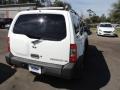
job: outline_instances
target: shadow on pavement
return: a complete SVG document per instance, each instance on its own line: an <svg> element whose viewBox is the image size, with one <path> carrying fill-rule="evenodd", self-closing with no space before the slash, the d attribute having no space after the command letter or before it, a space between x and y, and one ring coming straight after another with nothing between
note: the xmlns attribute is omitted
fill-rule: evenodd
<svg viewBox="0 0 120 90"><path fill-rule="evenodd" d="M0 63L0 84L1 84L15 74L16 70L12 69L11 67L4 64Z"/></svg>
<svg viewBox="0 0 120 90"><path fill-rule="evenodd" d="M56 88L60 88L72 90L98 90L104 86L109 82L110 78L110 73L104 57L102 53L102 51L100 51L94 46L89 46L87 55L85 61L85 66L83 74L81 78L82 79L70 80L66 80L58 78L54 78L56 77L41 75L43 76L36 76L34 80L35 82L38 81L42 82L47 83Z"/></svg>
<svg viewBox="0 0 120 90"><path fill-rule="evenodd" d="M113 35L115 36L104 35L100 35L98 36L104 37L115 38L119 38L118 34Z"/></svg>

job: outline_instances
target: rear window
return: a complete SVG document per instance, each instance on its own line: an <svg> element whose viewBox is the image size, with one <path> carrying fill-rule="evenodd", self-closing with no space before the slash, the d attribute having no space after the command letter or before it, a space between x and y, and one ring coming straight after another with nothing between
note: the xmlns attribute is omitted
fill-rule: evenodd
<svg viewBox="0 0 120 90"><path fill-rule="evenodd" d="M14 27L13 32L16 34L23 34L29 37L29 38L38 39L53 40L57 41L60 40L64 39L66 36L66 26L65 19L63 15L49 14L30 14L28 15L21 15L16 22Z"/></svg>

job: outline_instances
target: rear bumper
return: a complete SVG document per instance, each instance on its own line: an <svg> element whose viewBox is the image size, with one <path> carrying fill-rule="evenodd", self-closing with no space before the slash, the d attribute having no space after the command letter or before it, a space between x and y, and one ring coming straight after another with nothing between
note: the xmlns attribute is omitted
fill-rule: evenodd
<svg viewBox="0 0 120 90"><path fill-rule="evenodd" d="M41 74L43 74L55 76L64 78L69 79L72 77L75 65L74 63L69 63L65 65L60 65L48 63L40 62L41 61L36 61L28 59L17 57L16 56L10 57L8 53L5 57L6 59L6 61L11 61L9 62L13 64L14 65L19 66L23 67L21 66L27 65L28 66L30 64L38 66L42 67L41 68Z"/></svg>

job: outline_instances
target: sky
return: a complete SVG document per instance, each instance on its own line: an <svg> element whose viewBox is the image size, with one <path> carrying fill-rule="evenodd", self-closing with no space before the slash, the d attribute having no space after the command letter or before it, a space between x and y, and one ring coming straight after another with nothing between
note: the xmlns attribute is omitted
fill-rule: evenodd
<svg viewBox="0 0 120 90"><path fill-rule="evenodd" d="M79 13L83 13L81 14L86 15L89 13L85 12L89 9L93 10L97 15L101 16L103 14L108 15L110 10L111 10L113 3L117 2L119 0L64 0L68 2L69 2L72 6L74 10L75 10Z"/></svg>

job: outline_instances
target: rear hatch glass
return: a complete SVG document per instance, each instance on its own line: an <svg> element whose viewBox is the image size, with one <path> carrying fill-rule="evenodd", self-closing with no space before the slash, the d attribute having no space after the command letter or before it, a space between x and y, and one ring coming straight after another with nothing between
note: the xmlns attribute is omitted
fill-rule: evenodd
<svg viewBox="0 0 120 90"><path fill-rule="evenodd" d="M65 19L63 15L49 14L25 14L27 15L23 15L19 16L19 17L16 22L14 27L13 32L16 34L22 34L28 36L29 38L38 39L50 40L57 41L64 39L66 36L66 26Z"/></svg>

